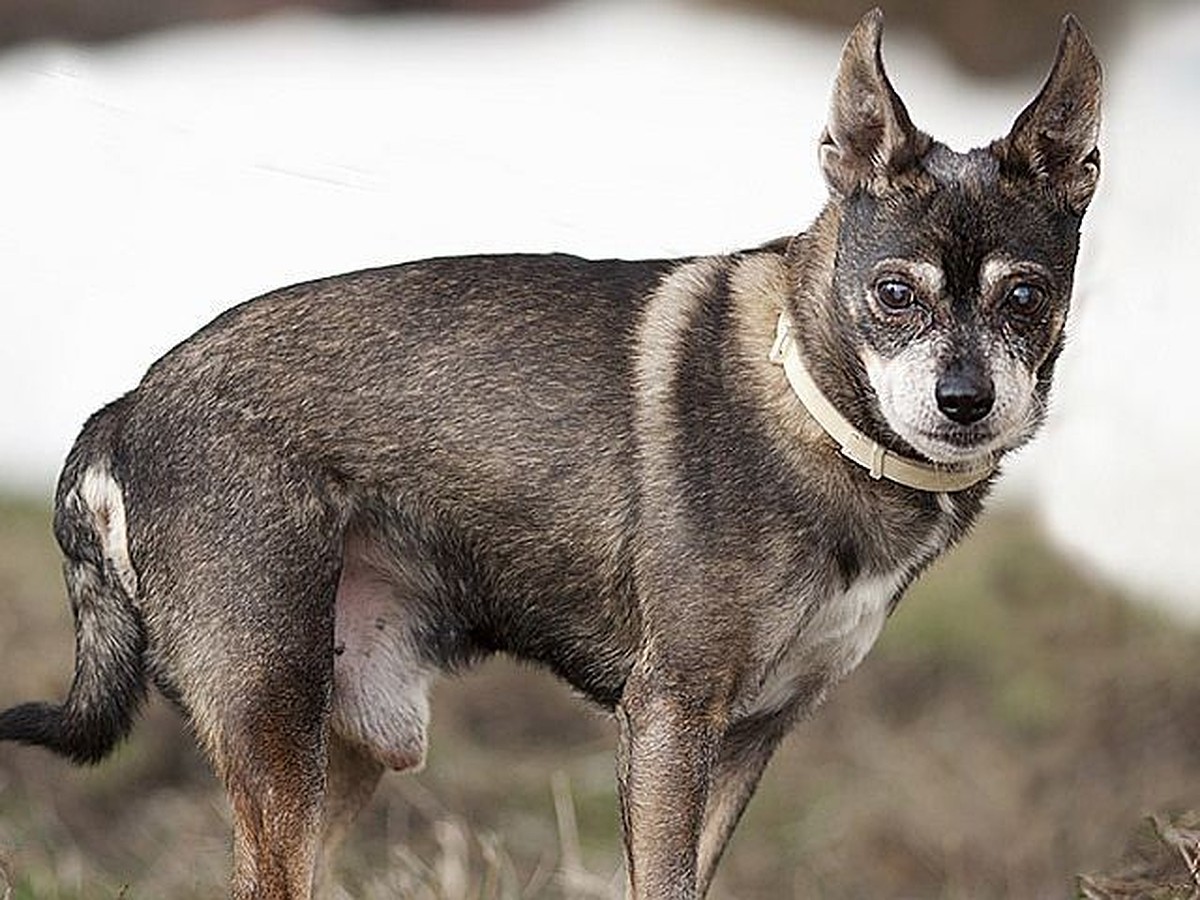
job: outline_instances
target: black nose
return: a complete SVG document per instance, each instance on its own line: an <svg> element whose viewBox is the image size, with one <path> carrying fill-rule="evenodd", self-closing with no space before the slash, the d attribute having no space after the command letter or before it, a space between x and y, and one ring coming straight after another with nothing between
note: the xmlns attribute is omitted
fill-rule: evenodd
<svg viewBox="0 0 1200 900"><path fill-rule="evenodd" d="M991 411L995 399L994 386L990 377L978 367L960 365L949 368L938 380L935 391L936 400L939 408L947 417L960 424L967 425L980 421Z"/></svg>

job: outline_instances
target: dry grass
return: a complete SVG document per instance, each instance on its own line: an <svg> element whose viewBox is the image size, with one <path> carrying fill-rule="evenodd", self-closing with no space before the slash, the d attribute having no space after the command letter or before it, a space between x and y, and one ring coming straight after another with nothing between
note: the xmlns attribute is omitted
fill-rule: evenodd
<svg viewBox="0 0 1200 900"><path fill-rule="evenodd" d="M1079 897L1086 900L1200 900L1200 814L1187 813L1173 818L1150 815L1130 840L1122 865L1113 873L1081 876L1078 882Z"/></svg>
<svg viewBox="0 0 1200 900"><path fill-rule="evenodd" d="M1051 552L1025 517L1000 514L927 577L904 602L872 656L825 708L782 747L732 844L713 894L719 898L916 898L922 900L1095 897L1191 897L1187 894L1118 894L1105 880L1076 881L1079 872L1110 872L1109 879L1170 879L1181 873L1118 865L1130 827L1149 812L1200 807L1195 765L1200 758L1200 635L1138 608ZM619 838L611 759L612 727L544 674L499 661L437 690L429 769L418 776L388 777L347 845L337 874L339 898L598 898L620 894ZM226 867L227 816L223 799L174 713L157 702L127 745L98 769L74 770L38 750L0 746L0 900L221 897ZM44 508L9 501L0 505L0 703L61 695L69 678L71 631Z"/></svg>

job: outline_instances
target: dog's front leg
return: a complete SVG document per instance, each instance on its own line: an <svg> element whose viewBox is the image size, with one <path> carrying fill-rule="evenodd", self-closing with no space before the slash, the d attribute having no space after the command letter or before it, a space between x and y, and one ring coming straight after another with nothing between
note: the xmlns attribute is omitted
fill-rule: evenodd
<svg viewBox="0 0 1200 900"><path fill-rule="evenodd" d="M724 711L720 702L651 684L648 678L635 674L627 685L619 709L618 781L625 841L628 893L633 900L694 900L697 896L697 856L713 765L723 729Z"/></svg>
<svg viewBox="0 0 1200 900"><path fill-rule="evenodd" d="M698 854L697 875L697 898L706 895L724 850L774 751L791 726L793 716L785 711L773 715L753 718L739 723L729 730L722 740L718 756L713 769Z"/></svg>

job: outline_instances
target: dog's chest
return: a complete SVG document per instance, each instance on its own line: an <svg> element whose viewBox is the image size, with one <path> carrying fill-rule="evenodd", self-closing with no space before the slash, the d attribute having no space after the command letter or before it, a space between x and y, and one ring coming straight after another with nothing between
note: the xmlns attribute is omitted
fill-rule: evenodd
<svg viewBox="0 0 1200 900"><path fill-rule="evenodd" d="M861 662L880 634L890 605L903 583L903 571L889 575L861 578L844 590L826 598L792 641L784 647L753 696L747 697L742 706L744 716L777 712L799 700L802 710L820 702L827 690Z"/></svg>
<svg viewBox="0 0 1200 900"><path fill-rule="evenodd" d="M888 572L861 576L844 589L832 590L821 596L806 596L797 603L797 618L789 623L775 623L775 632L780 638L762 676L738 705L742 717L774 713L793 707L802 714L818 705L829 690L860 664L879 636L894 601L914 575L945 548L948 538L947 522L938 523L914 556Z"/></svg>

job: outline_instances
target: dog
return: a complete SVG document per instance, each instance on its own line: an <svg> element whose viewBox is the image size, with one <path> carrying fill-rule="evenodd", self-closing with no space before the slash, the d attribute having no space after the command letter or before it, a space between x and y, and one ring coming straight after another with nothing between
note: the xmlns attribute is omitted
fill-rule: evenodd
<svg viewBox="0 0 1200 900"><path fill-rule="evenodd" d="M44 746L81 764L98 762L126 735L151 683L183 711L229 794L234 831L231 895L238 900L299 900L312 897L329 852L386 770L416 770L425 759L430 683L497 652L544 665L617 718L617 770L629 896L642 900L694 900L705 895L725 845L779 740L863 659L907 586L976 520L1002 458L1039 428L1064 338L1082 218L1097 185L1101 67L1079 23L1066 17L1049 79L1002 140L959 154L916 129L881 64L882 13L863 17L846 42L818 155L830 198L810 228L796 236L725 256L630 262L543 254L434 259L289 286L229 310L153 364L138 387L92 416L69 454L57 488L54 524L76 626L75 676L64 704L27 703L0 714L0 738Z"/></svg>

